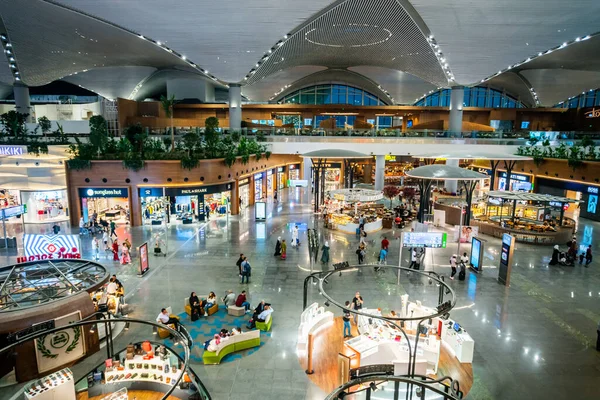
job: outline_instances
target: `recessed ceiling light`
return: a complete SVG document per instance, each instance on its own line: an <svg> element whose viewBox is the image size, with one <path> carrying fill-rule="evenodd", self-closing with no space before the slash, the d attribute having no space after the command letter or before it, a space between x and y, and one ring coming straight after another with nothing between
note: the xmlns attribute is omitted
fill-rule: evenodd
<svg viewBox="0 0 600 400"><path fill-rule="evenodd" d="M180 57L184 60L186 60L186 56L184 55L183 55Z"/></svg>
<svg viewBox="0 0 600 400"><path fill-rule="evenodd" d="M155 43L159 46L160 46L163 44L159 41L158 41Z"/></svg>

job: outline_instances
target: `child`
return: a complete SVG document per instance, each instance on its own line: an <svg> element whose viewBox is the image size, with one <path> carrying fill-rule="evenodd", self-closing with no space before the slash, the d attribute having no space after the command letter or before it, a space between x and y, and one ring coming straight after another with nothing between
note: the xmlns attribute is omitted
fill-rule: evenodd
<svg viewBox="0 0 600 400"><path fill-rule="evenodd" d="M351 331L350 316L351 318L350 311L344 310L343 317L343 326L344 326L343 330L344 338L352 338ZM345 303L345 307L348 308L350 307L350 301L346 301Z"/></svg>

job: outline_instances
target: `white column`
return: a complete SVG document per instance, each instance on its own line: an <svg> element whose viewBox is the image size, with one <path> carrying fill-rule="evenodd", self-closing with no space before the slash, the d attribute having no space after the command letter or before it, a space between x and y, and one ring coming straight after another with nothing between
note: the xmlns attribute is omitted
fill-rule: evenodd
<svg viewBox="0 0 600 400"><path fill-rule="evenodd" d="M464 91L464 87L456 86L458 87L452 87L451 92L450 106L449 125L449 132L462 132L463 111Z"/></svg>
<svg viewBox="0 0 600 400"><path fill-rule="evenodd" d="M229 126L230 130L241 130L242 113L241 90L241 85L237 84L229 84Z"/></svg>
<svg viewBox="0 0 600 400"><path fill-rule="evenodd" d="M27 86L20 84L15 84L13 87L13 92L15 101L16 111L23 114L28 114L26 122L32 122L32 108L30 102L29 89Z"/></svg>
<svg viewBox="0 0 600 400"><path fill-rule="evenodd" d="M303 202L307 204L311 204L312 194L311 196L312 190L311 192L312 184L312 160L309 158L303 158L303 175L302 179L307 181L308 183L306 188L303 188L303 198L304 198Z"/></svg>
<svg viewBox="0 0 600 400"><path fill-rule="evenodd" d="M375 176L375 187L374 185L375 190L383 190L384 185L385 165L385 156L383 155L377 155L376 157Z"/></svg>
<svg viewBox="0 0 600 400"><path fill-rule="evenodd" d="M446 181L445 182L445 187L448 191L456 193L457 191L458 185L458 181L454 180L448 180ZM446 161L446 165L451 166L458 167L459 165L459 160L457 159L447 159Z"/></svg>

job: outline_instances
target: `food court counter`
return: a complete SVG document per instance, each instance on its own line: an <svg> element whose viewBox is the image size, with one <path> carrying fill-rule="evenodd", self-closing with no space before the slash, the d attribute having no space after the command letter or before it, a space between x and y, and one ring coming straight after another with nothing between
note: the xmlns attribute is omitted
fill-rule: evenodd
<svg viewBox="0 0 600 400"><path fill-rule="evenodd" d="M356 234L359 228L359 224L355 222L357 218L351 216L346 214L332 214L329 220L331 228L338 230L344 233L352 234ZM365 223L364 228L366 233L372 233L378 231L382 229L382 218L376 217L369 217Z"/></svg>
<svg viewBox="0 0 600 400"><path fill-rule="evenodd" d="M552 245L557 244L561 245L569 241L572 237L574 233L574 227L570 226L566 226L556 227L556 232L547 230L545 232L540 224L538 229L531 225L532 229L529 229L524 226L518 225L512 228L508 226L503 227L496 223L491 221L471 220L471 226L479 226L479 234L484 234L496 237L501 239L504 232L514 236L516 241L519 242L544 245Z"/></svg>

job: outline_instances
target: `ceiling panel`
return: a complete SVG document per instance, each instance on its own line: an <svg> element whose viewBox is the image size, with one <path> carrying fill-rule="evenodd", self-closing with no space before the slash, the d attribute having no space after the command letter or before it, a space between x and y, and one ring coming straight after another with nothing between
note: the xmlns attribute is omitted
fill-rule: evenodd
<svg viewBox="0 0 600 400"><path fill-rule="evenodd" d="M600 87L600 73L593 71L565 70L566 69L540 69L538 70L527 70L520 72L531 84L537 93L542 106L552 106L572 96L575 96L596 88Z"/></svg>
<svg viewBox="0 0 600 400"><path fill-rule="evenodd" d="M600 13L600 2L596 0L579 0L575 1L553 0L536 1L514 0L454 0L450 2L441 2L437 0L410 0L413 6L427 25L447 59L456 81L462 84L473 84L511 65L561 44L598 31L600 27L598 20Z"/></svg>
<svg viewBox="0 0 600 400"><path fill-rule="evenodd" d="M518 74L520 73L512 71L508 71L488 81L482 85L488 85L493 88L502 91L504 91L509 95L521 101L528 107L535 107L536 103L531 91L530 90L529 82Z"/></svg>
<svg viewBox="0 0 600 400"><path fill-rule="evenodd" d="M82 72L95 68L115 66L153 66L159 68L178 68L192 72L198 71L180 58L152 43L122 29L98 20L80 14L41 0L22 0L15 2L8 0L0 0L0 8L3 20L11 41L23 83L32 86L39 86L64 77L76 72Z"/></svg>
<svg viewBox="0 0 600 400"><path fill-rule="evenodd" d="M269 101L269 99L283 91L287 85L291 85L300 79L307 76L326 69L325 67L319 66L298 66L278 71L268 76L252 85L242 86L242 94L251 101Z"/></svg>
<svg viewBox="0 0 600 400"><path fill-rule="evenodd" d="M358 65L373 65L407 72L440 86L446 86L448 81L423 31L423 27L417 24L418 16L410 13L397 0L373 0L368 2L359 0L348 0L339 2L315 18L306 22L281 44L271 43L276 47L270 56L255 67L255 72L246 80L251 84L279 70L300 65L318 65L334 68L345 68Z"/></svg>
<svg viewBox="0 0 600 400"><path fill-rule="evenodd" d="M81 86L95 92L108 99L124 98L128 98L137 85L154 72L157 68L149 67L106 67L104 68L94 69L75 75L66 77L63 80L73 84Z"/></svg>
<svg viewBox="0 0 600 400"><path fill-rule="evenodd" d="M350 67L349 70L359 73L376 82L385 90L388 91L396 104L412 105L419 98L431 90L437 89L436 86L413 75L396 70L386 68L369 66Z"/></svg>
<svg viewBox="0 0 600 400"><path fill-rule="evenodd" d="M274 43L297 26L329 4L331 0L229 0L225 1L203 0L179 0L171 5L162 0L59 0L60 3L79 9L87 13L100 17L164 43L193 60L215 74L221 79L230 82L239 82L244 76Z"/></svg>

